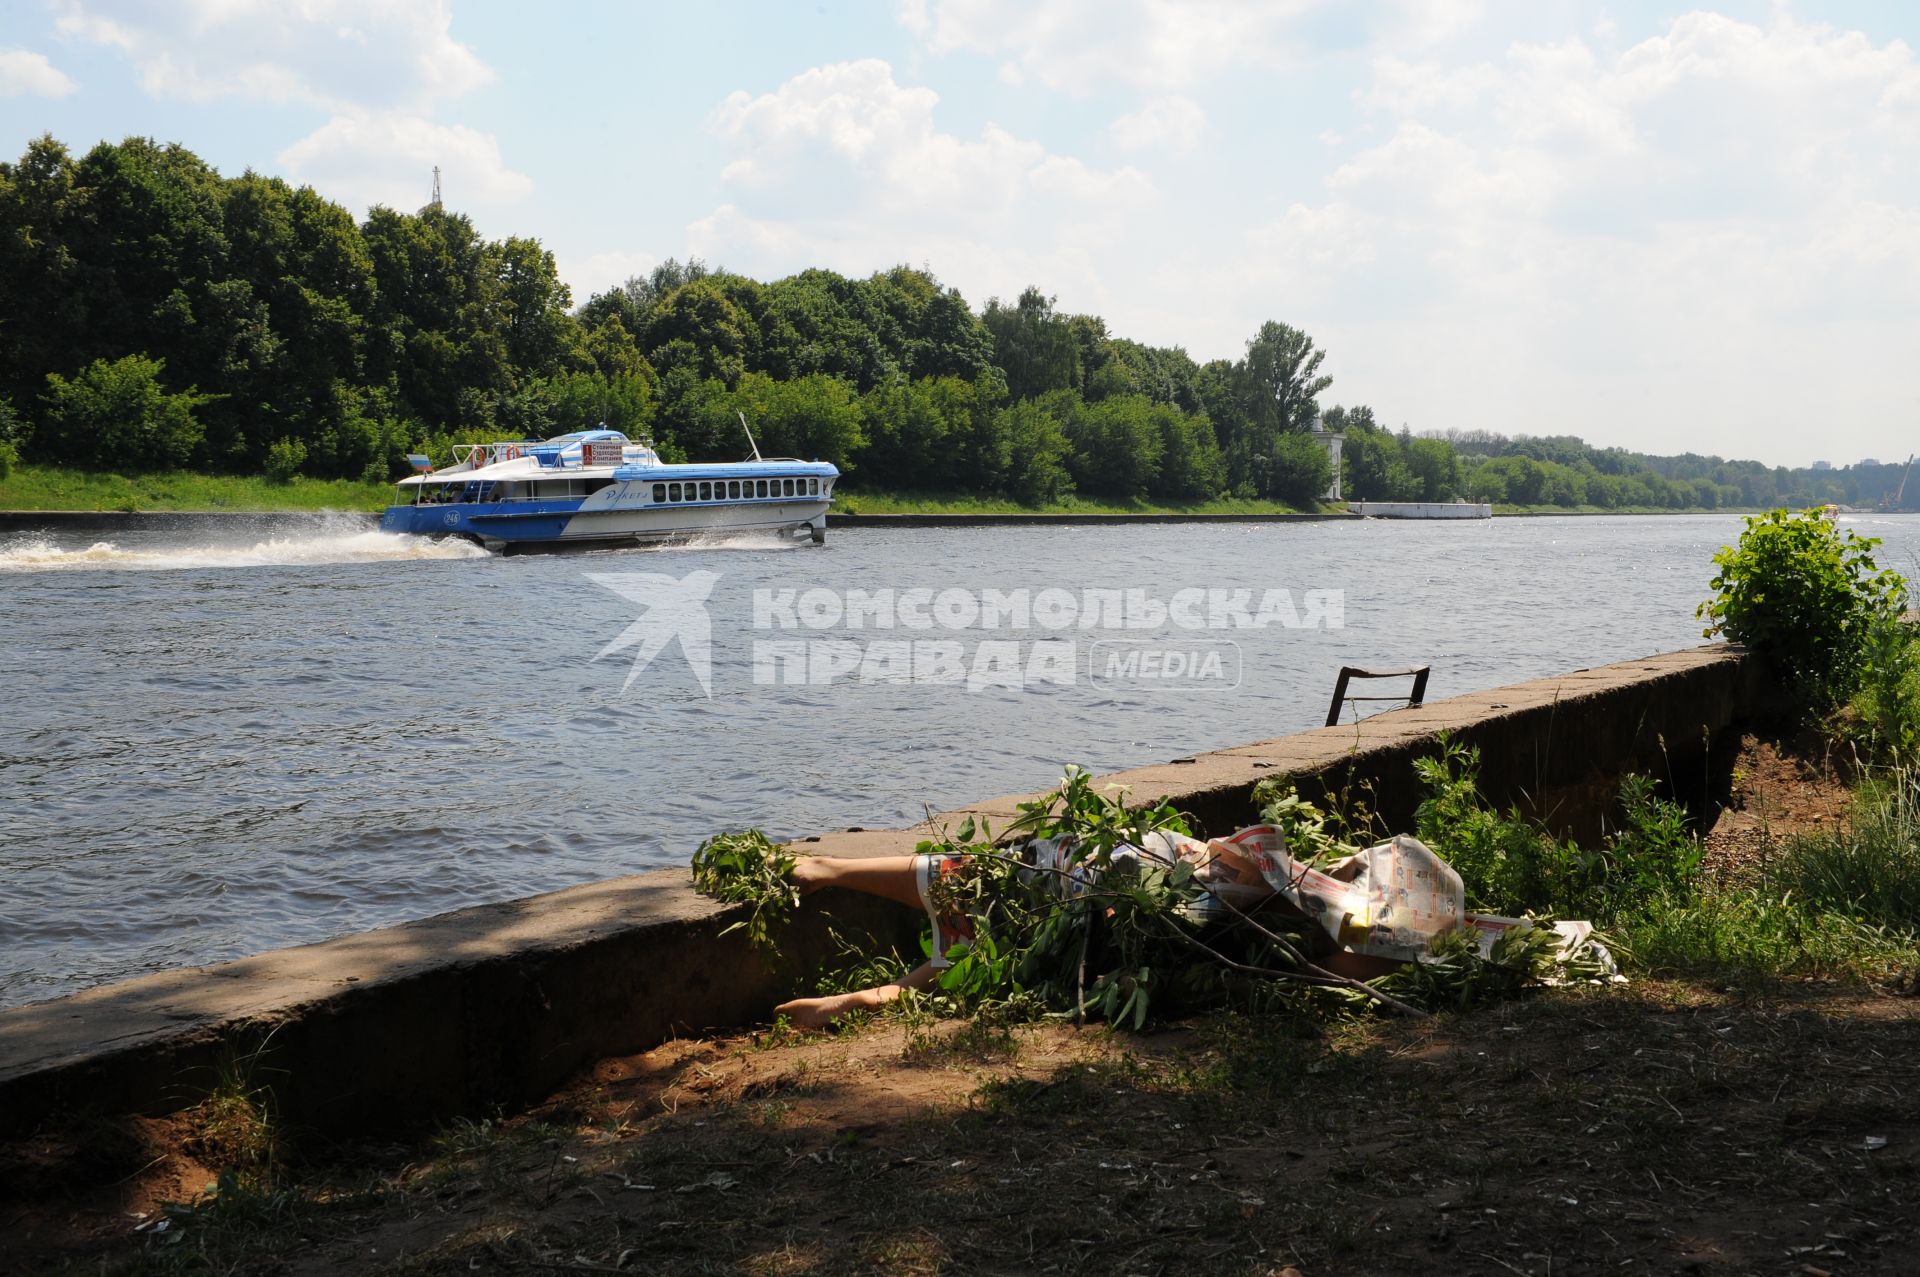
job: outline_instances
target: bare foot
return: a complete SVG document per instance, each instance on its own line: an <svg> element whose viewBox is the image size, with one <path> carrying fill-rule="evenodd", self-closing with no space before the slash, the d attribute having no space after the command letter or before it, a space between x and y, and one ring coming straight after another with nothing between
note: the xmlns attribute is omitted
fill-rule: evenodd
<svg viewBox="0 0 1920 1277"><path fill-rule="evenodd" d="M785 1015L794 1027L809 1029L824 1028L840 1017L853 1011L877 1009L898 998L904 989L898 983L827 996L791 1000L776 1007L775 1015Z"/></svg>

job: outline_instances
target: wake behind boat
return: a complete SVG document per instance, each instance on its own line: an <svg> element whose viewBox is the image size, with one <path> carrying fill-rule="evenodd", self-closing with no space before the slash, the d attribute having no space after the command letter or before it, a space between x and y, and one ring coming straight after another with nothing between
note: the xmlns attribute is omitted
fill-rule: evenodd
<svg viewBox="0 0 1920 1277"><path fill-rule="evenodd" d="M457 446L453 466L400 481L400 502L384 511L382 531L467 537L491 549L546 544L637 543L698 535L773 531L822 542L838 468L828 462L759 458L743 462L663 463L650 445L632 442L620 432L604 429L570 433L543 441L512 441ZM427 458L415 457L418 469L431 465Z"/></svg>

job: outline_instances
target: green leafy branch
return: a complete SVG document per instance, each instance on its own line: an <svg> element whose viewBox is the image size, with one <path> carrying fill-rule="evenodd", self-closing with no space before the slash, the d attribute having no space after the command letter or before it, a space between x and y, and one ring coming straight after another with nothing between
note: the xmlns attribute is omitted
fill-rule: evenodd
<svg viewBox="0 0 1920 1277"><path fill-rule="evenodd" d="M800 897L791 875L796 863L794 857L756 828L737 832L723 832L702 842L693 854L691 867L696 889L724 903L750 906L747 916L723 929L722 935L743 929L752 947L763 952L774 950L772 931L789 921Z"/></svg>

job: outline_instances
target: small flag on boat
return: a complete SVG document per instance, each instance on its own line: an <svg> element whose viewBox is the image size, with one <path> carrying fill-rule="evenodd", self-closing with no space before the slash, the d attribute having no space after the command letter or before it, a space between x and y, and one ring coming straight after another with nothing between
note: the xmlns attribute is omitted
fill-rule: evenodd
<svg viewBox="0 0 1920 1277"><path fill-rule="evenodd" d="M433 464L429 456L421 454L409 454L408 460L413 470L425 472L433 469Z"/></svg>

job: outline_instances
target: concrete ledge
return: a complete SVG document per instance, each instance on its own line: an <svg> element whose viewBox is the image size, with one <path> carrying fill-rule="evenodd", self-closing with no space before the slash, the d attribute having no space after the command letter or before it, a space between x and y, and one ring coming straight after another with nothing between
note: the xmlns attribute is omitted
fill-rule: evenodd
<svg viewBox="0 0 1920 1277"><path fill-rule="evenodd" d="M1244 514L1118 513L1054 514L1037 513L933 513L867 514L828 512L828 527L956 527L979 526L1066 526L1103 524L1184 523L1278 523L1352 520L1357 516L1341 512L1319 513L1248 513Z"/></svg>
<svg viewBox="0 0 1920 1277"><path fill-rule="evenodd" d="M501 1105L530 1104L595 1058L648 1048L670 1036L759 1019L783 988L780 974L751 952L741 933L720 934L743 915L695 893L684 870L664 870L577 887L221 964L165 972L0 1012L0 1135L31 1128L49 1112L171 1113L206 1095L222 1063L266 1045L258 1079L271 1085L284 1115L298 1126L336 1132L416 1126ZM908 940L917 915L885 902L858 897L840 901L832 918L843 931L871 930L885 943ZM813 911L788 936L793 970L803 970L829 951L825 914Z"/></svg>
<svg viewBox="0 0 1920 1277"><path fill-rule="evenodd" d="M684 870L659 870L212 966L158 974L0 1013L0 1135L32 1128L51 1112L173 1112L205 1093L220 1062L269 1041L265 1075L289 1121L328 1133L412 1125L540 1098L593 1059L644 1049L671 1035L760 1020L781 989L781 977L724 928L738 916L693 893ZM1306 795L1362 797L1388 828L1408 828L1419 796L1411 765L1445 733L1482 751L1482 791L1497 804L1518 804L1571 833L1591 835L1606 823L1621 773L1646 771L1703 814L1723 798L1741 723L1768 714L1768 685L1737 649L1710 646L1556 676L1106 776L1143 801L1166 795L1214 834L1251 821L1253 785L1270 776L1290 776ZM913 910L834 892L804 911L783 948L799 971L827 951L827 924L903 943L920 922ZM803 852L858 856L908 854L933 828L825 833L795 844ZM1030 795L1008 795L935 816L934 825L954 825L971 813L1003 826Z"/></svg>

